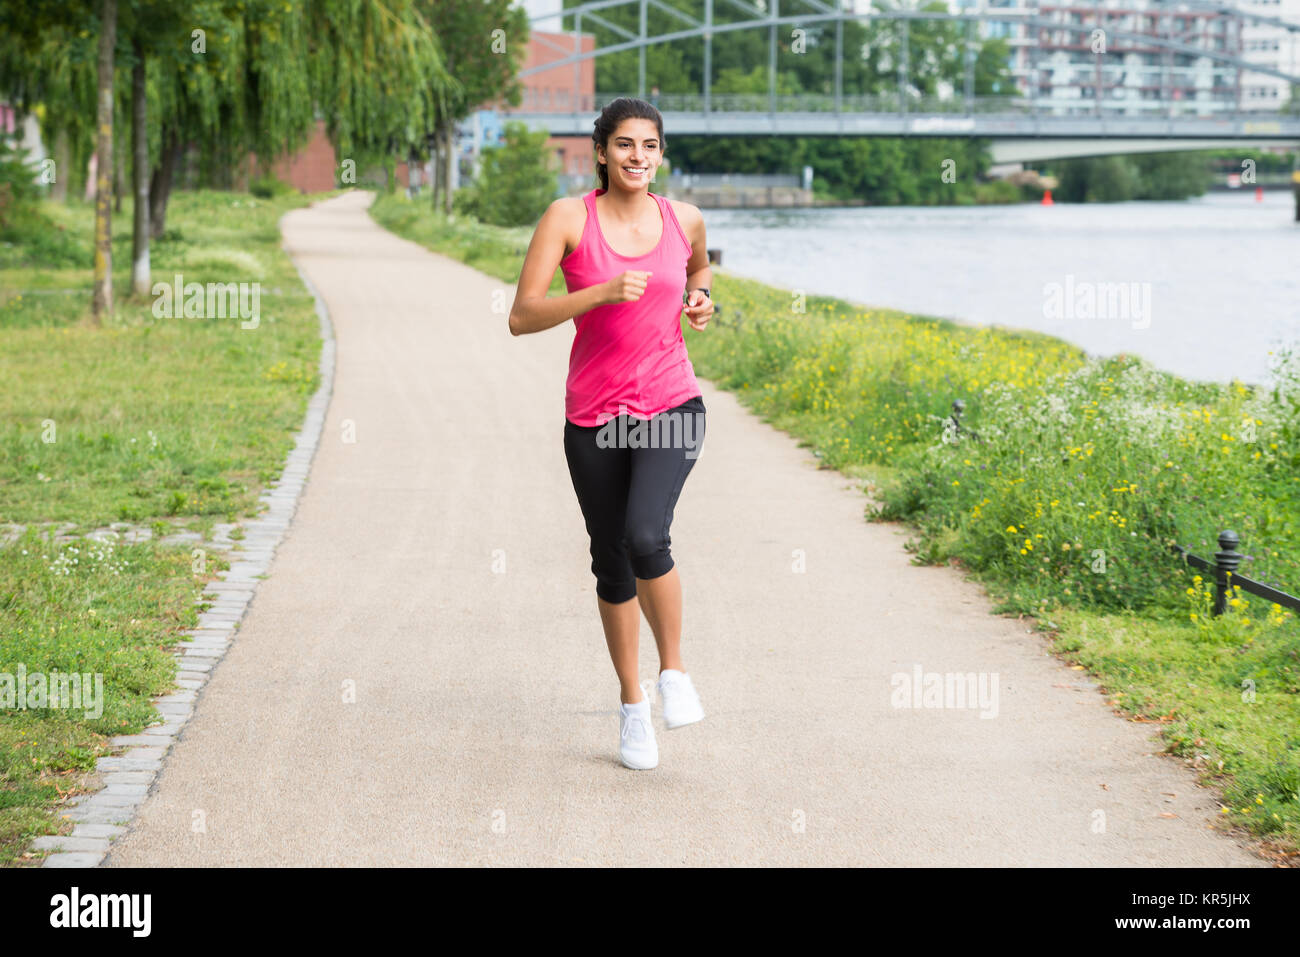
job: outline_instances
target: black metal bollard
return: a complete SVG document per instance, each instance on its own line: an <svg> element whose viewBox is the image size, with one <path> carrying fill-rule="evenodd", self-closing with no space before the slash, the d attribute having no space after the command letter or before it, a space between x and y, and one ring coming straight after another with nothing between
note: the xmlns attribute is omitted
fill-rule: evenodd
<svg viewBox="0 0 1300 957"><path fill-rule="evenodd" d="M1216 588L1213 613L1216 617L1222 615L1226 610L1230 593L1229 576L1235 573L1242 560L1242 555L1236 550L1241 541L1235 531L1225 530L1218 535L1218 541L1221 550L1215 553L1215 570Z"/></svg>

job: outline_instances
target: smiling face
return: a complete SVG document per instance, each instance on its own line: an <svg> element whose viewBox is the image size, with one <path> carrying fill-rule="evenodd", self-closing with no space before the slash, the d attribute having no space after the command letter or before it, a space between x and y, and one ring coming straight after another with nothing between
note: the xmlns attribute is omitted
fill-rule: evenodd
<svg viewBox="0 0 1300 957"><path fill-rule="evenodd" d="M606 164L610 190L618 188L633 191L646 190L662 160L662 144L656 124L649 119L629 118L622 121L608 140L605 148L597 148L598 161Z"/></svg>

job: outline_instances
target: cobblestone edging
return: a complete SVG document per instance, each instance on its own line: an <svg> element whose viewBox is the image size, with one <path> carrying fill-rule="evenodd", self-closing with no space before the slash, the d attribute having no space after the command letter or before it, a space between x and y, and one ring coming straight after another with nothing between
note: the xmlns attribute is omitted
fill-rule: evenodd
<svg viewBox="0 0 1300 957"><path fill-rule="evenodd" d="M141 734L113 737L110 744L126 748L121 755L99 757L96 768L106 786L96 792L79 796L60 815L78 822L70 835L45 835L34 840L32 850L52 850L43 867L94 867L102 863L114 839L124 832L155 782L166 753L193 713L196 697L215 665L224 655L264 573L293 516L320 439L333 385L336 343L325 304L299 267L297 272L314 299L322 340L319 387L309 402L305 419L280 479L260 496L269 507L256 518L240 523L246 537L229 543L230 568L203 590L212 607L200 614L198 627L188 632L193 639L180 645L176 683L181 690L153 700L164 722L144 729Z"/></svg>
<svg viewBox="0 0 1300 957"><path fill-rule="evenodd" d="M154 536L153 528L126 522L116 522L81 533L76 531L80 526L75 523L43 522L30 526L23 524L0 524L0 548L10 546L31 526L45 532L53 531L52 540L55 545L79 541L88 541L132 544L152 540ZM240 526L236 523L213 523L211 537L207 539L200 533L183 529L171 532L158 538L160 544L169 545L190 544L210 550L228 551L239 542L229 536Z"/></svg>

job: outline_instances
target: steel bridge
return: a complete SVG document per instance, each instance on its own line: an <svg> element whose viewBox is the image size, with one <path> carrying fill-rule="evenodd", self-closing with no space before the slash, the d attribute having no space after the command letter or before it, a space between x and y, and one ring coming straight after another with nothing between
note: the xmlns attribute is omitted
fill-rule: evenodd
<svg viewBox="0 0 1300 957"><path fill-rule="evenodd" d="M1098 4L1092 23L1066 22L1033 8L991 8L946 12L901 9L855 12L842 0L769 0L766 9L744 0L701 0L702 15L692 15L661 0L587 0L560 12L532 17L534 29L563 15L572 25L570 44L537 37L560 57L520 72L520 77L570 67L575 77L571 88L527 97L520 106L503 112L554 135L589 136L595 116L605 102L621 94L654 99L674 135L818 135L988 137L994 163L1080 156L1300 143L1300 116L1240 109L1241 76L1254 73L1300 86L1296 55L1300 25L1216 3L1181 0L1175 9L1156 4L1142 12L1157 22L1154 33L1123 28L1120 13ZM1124 71L1123 62L1105 63L1108 53L1096 53L1093 97L974 96L974 68L980 24L1019 24L1026 28L1071 34L1095 40L1100 30L1111 55L1119 60L1135 46L1161 51L1166 77L1173 57L1196 58L1236 73L1233 97L1107 99L1102 70ZM919 20L963 25L964 88L946 96L920 96L909 83L908 28ZM846 21L891 23L897 69L896 89L887 94L857 95L843 92L843 26ZM833 94L777 94L777 34L814 27L827 33L834 27ZM768 30L767 94L718 94L711 92L713 36L758 28ZM704 88L697 93L647 96L645 50L657 44L699 42ZM624 93L580 94L579 71L585 61L629 50L638 51L638 89ZM1242 58L1242 28L1265 25L1283 31L1290 45L1290 70ZM1225 43L1215 44L1174 27L1180 13L1222 19ZM582 42L584 21L619 37L618 42L584 50ZM639 29L635 31L610 21L605 14L616 8L635 10ZM674 20L678 28L651 32L647 18L651 9ZM715 6L726 7L739 18L715 20ZM1162 79L1161 93L1172 87Z"/></svg>

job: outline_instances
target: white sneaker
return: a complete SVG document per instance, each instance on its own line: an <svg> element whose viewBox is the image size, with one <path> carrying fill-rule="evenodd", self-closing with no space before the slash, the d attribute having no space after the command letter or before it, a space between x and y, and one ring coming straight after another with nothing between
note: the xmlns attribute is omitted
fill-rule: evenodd
<svg viewBox="0 0 1300 957"><path fill-rule="evenodd" d="M672 669L666 669L660 673L658 688L663 704L663 719L667 729L672 729L700 721L705 716L698 695L688 674Z"/></svg>
<svg viewBox="0 0 1300 957"><path fill-rule="evenodd" d="M658 763L658 751L651 720L649 701L643 697L642 701L632 704L620 704L620 753L623 764L630 769L645 770L655 768Z"/></svg>

